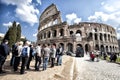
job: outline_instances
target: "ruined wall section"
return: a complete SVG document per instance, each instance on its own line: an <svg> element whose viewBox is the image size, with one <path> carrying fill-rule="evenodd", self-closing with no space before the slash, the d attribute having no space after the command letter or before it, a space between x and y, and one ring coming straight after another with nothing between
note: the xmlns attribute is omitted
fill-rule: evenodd
<svg viewBox="0 0 120 80"><path fill-rule="evenodd" d="M41 14L40 18L39 22L40 20L39 24L40 22L38 30L40 31L48 27L52 26L56 24L58 24L62 22L60 14L60 10L59 12L58 9L57 10L56 5L53 4L51 5L45 9L43 13Z"/></svg>

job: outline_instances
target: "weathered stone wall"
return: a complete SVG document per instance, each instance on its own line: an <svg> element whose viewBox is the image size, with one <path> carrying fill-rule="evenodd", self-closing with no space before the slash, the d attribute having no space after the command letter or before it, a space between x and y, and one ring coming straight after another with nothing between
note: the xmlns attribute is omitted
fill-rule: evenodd
<svg viewBox="0 0 120 80"><path fill-rule="evenodd" d="M89 51L98 50L104 52L119 52L118 44L115 30L114 28L108 25L100 23L86 22L80 22L79 24L75 24L71 25L67 24L67 22L62 22L60 16L60 12L59 12L54 4L52 4L46 9L45 10L42 14L40 18L40 24L38 32L39 30L39 32L37 36L37 43L44 44L50 44L55 43L58 47L58 44L62 44L64 48L65 51L70 51L75 52L77 45L79 45L83 48L85 52ZM51 22L52 20L52 25L49 26L48 23ZM57 19L57 23L55 24L53 24L55 19L56 21ZM54 10L52 12L46 13L50 10ZM55 13L56 15L57 13L57 17L53 17ZM47 24L47 27L43 26Z"/></svg>

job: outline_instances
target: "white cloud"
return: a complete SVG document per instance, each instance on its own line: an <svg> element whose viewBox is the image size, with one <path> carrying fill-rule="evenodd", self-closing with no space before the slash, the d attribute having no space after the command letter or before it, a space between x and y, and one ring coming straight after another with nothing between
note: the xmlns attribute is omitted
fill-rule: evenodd
<svg viewBox="0 0 120 80"><path fill-rule="evenodd" d="M81 22L82 19L80 18L76 18L74 21L74 23L78 23Z"/></svg>
<svg viewBox="0 0 120 80"><path fill-rule="evenodd" d="M120 34L118 32L117 34L117 38L120 39Z"/></svg>
<svg viewBox="0 0 120 80"><path fill-rule="evenodd" d="M119 29L120 21L120 7L119 3L120 5L120 0L115 0L117 1L111 0L106 0L100 4L103 6L99 9L102 9L100 11L96 11L94 14L94 15L89 16L88 19L90 21L96 22L100 22L108 24L112 26L116 29L116 31L117 33ZM120 35L118 32L117 35L118 33L117 37L119 37L120 39Z"/></svg>
<svg viewBox="0 0 120 80"><path fill-rule="evenodd" d="M7 22L9 23L3 23L3 26L8 27L12 26L13 23L11 22ZM16 25L20 24L18 23L20 22L16 22Z"/></svg>
<svg viewBox="0 0 120 80"><path fill-rule="evenodd" d="M37 33L36 33L32 35L35 37L37 37Z"/></svg>
<svg viewBox="0 0 120 80"><path fill-rule="evenodd" d="M74 13L70 14L68 14L66 15L67 21L70 25L71 24L74 22L74 23L78 23L83 19L76 17L78 16Z"/></svg>
<svg viewBox="0 0 120 80"><path fill-rule="evenodd" d="M42 5L41 0L36 0L38 4L40 4L41 6L41 3Z"/></svg>
<svg viewBox="0 0 120 80"><path fill-rule="evenodd" d="M102 4L104 11L113 12L118 11L120 9L120 5L118 4L120 4L120 0L115 0L117 1L111 0L106 0L105 2L101 2L105 4Z"/></svg>
<svg viewBox="0 0 120 80"><path fill-rule="evenodd" d="M2 0L2 2L8 5L11 5L9 4L14 5L16 6L15 13L16 11L16 15L20 20L28 23L32 25L31 26L38 22L38 18L37 15L39 14L39 10L33 6L35 5L32 4L32 0Z"/></svg>
<svg viewBox="0 0 120 80"><path fill-rule="evenodd" d="M8 27L12 26L12 22L7 22L9 23L3 23L3 26Z"/></svg>
<svg viewBox="0 0 120 80"><path fill-rule="evenodd" d="M120 31L120 28L117 28L118 31Z"/></svg>

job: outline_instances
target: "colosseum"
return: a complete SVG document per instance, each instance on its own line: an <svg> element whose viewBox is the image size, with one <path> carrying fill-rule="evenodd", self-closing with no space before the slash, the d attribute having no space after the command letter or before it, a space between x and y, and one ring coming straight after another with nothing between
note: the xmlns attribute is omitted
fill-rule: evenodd
<svg viewBox="0 0 120 80"><path fill-rule="evenodd" d="M60 12L57 8L55 4L52 4L46 8L41 15L39 21L40 19L39 24L37 38L37 44L50 44L55 43L57 47L60 43L62 45L65 51L68 51L75 52L77 45L81 46L83 48L84 52L86 52L94 50L98 50L102 52L119 52L118 44L116 35L116 31L115 30L112 26L100 23L86 22L81 22L77 24L70 25L66 22L62 22Z"/></svg>

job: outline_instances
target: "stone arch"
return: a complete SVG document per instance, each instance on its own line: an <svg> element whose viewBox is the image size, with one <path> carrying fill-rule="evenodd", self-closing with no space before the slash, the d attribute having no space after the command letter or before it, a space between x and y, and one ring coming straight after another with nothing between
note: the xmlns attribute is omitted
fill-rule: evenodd
<svg viewBox="0 0 120 80"><path fill-rule="evenodd" d="M82 44L78 44L75 46L79 46L83 48Z"/></svg>
<svg viewBox="0 0 120 80"><path fill-rule="evenodd" d="M112 52L112 47L110 45L110 52Z"/></svg>
<svg viewBox="0 0 120 80"><path fill-rule="evenodd" d="M94 35L96 41L97 39L98 41L98 36L96 32Z"/></svg>
<svg viewBox="0 0 120 80"><path fill-rule="evenodd" d="M57 30L53 30L53 34L52 32L53 37L56 37L57 35Z"/></svg>
<svg viewBox="0 0 120 80"><path fill-rule="evenodd" d="M99 45L97 43L95 46L95 50L99 50Z"/></svg>
<svg viewBox="0 0 120 80"><path fill-rule="evenodd" d="M101 47L101 52L105 52L104 46L102 44Z"/></svg>
<svg viewBox="0 0 120 80"><path fill-rule="evenodd" d="M101 32L100 34L100 40L102 41L103 40L103 36Z"/></svg>
<svg viewBox="0 0 120 80"><path fill-rule="evenodd" d="M42 39L42 34L40 34L40 39Z"/></svg>
<svg viewBox="0 0 120 80"><path fill-rule="evenodd" d="M68 43L67 46L67 50L71 52L73 52L73 44L72 43Z"/></svg>
<svg viewBox="0 0 120 80"><path fill-rule="evenodd" d="M93 38L93 33L90 32L89 35L89 39L92 40Z"/></svg>
<svg viewBox="0 0 120 80"><path fill-rule="evenodd" d="M117 47L115 47L115 52L117 52Z"/></svg>
<svg viewBox="0 0 120 80"><path fill-rule="evenodd" d="M115 49L113 45L113 52L115 52Z"/></svg>
<svg viewBox="0 0 120 80"><path fill-rule="evenodd" d="M85 52L90 52L91 50L91 46L89 44L85 44Z"/></svg>
<svg viewBox="0 0 120 80"><path fill-rule="evenodd" d="M110 41L110 35L108 33L108 41Z"/></svg>
<svg viewBox="0 0 120 80"><path fill-rule="evenodd" d="M72 31L70 31L70 35L73 35L75 33Z"/></svg>
<svg viewBox="0 0 120 80"><path fill-rule="evenodd" d="M104 36L105 41L107 41L107 35L105 33Z"/></svg>
<svg viewBox="0 0 120 80"><path fill-rule="evenodd" d="M80 34L78 35L82 36L82 33L79 29L78 31L77 29L76 34Z"/></svg>
<svg viewBox="0 0 120 80"><path fill-rule="evenodd" d="M108 50L108 46L106 46L106 52L110 52Z"/></svg>
<svg viewBox="0 0 120 80"><path fill-rule="evenodd" d="M97 32L97 28L94 28L94 31Z"/></svg>
<svg viewBox="0 0 120 80"><path fill-rule="evenodd" d="M64 36L64 29L60 29L59 34L60 36Z"/></svg>
<svg viewBox="0 0 120 80"><path fill-rule="evenodd" d="M50 38L51 34L51 33L52 32L48 31L47 37Z"/></svg>
<svg viewBox="0 0 120 80"><path fill-rule="evenodd" d="M44 34L44 40L46 37L46 31Z"/></svg>

